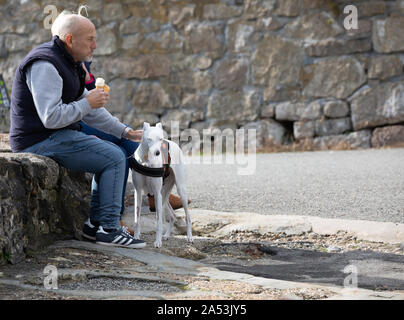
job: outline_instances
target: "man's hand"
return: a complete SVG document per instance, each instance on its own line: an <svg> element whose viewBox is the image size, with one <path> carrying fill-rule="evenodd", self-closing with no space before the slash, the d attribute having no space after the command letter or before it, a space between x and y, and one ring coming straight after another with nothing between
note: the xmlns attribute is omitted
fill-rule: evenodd
<svg viewBox="0 0 404 320"><path fill-rule="evenodd" d="M126 137L126 138L131 140L135 142L141 142L142 136L142 130L134 130L130 129L127 134Z"/></svg>
<svg viewBox="0 0 404 320"><path fill-rule="evenodd" d="M103 90L97 89L92 89L94 90L90 90L88 96L87 94L86 98L92 109L95 109L103 107L107 102L109 98L109 93L104 92Z"/></svg>

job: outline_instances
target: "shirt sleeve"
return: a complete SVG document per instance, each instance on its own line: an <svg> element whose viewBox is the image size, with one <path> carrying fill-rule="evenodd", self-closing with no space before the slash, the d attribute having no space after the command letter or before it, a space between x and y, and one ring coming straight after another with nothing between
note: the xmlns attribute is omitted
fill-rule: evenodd
<svg viewBox="0 0 404 320"><path fill-rule="evenodd" d="M26 82L31 92L38 115L45 127L49 129L59 129L65 127L82 119L86 114L90 113L92 109L84 95L84 94L76 101L67 104L63 103L62 98L63 81L54 65L47 61L40 60L33 63L28 69L26 73Z"/></svg>
<svg viewBox="0 0 404 320"><path fill-rule="evenodd" d="M113 116L103 107L98 109L94 109L82 119L89 125L97 129L115 136L119 138L122 138L122 133L127 126L119 121L119 119Z"/></svg>
<svg viewBox="0 0 404 320"><path fill-rule="evenodd" d="M27 84L32 94L38 115L45 127L51 129L59 129L81 120L95 128L120 138L122 133L126 126L113 116L104 108L92 109L86 98L89 93L86 88L81 96L75 101L65 105L62 100L62 95L63 81L54 65L47 61L41 60L33 63L31 67L27 70Z"/></svg>

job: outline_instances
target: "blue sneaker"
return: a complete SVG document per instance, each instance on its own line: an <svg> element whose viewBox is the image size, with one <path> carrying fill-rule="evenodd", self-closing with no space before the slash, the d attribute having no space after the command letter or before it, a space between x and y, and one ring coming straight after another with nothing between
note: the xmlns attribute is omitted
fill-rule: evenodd
<svg viewBox="0 0 404 320"><path fill-rule="evenodd" d="M89 240L96 241L96 233L98 229L98 226L93 225L90 221L90 219L88 219L84 224L82 232L82 236Z"/></svg>
<svg viewBox="0 0 404 320"><path fill-rule="evenodd" d="M125 227L121 227L115 231L111 232L106 232L101 225L96 233L96 243L101 245L121 247L132 248L142 248L146 247L146 243L144 241L133 238L130 234Z"/></svg>

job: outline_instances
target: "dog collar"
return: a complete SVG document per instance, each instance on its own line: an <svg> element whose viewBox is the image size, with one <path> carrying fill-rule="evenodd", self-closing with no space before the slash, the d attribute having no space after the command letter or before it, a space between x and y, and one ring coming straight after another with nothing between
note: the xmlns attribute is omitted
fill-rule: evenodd
<svg viewBox="0 0 404 320"><path fill-rule="evenodd" d="M157 168L153 168L145 166L141 164L132 156L129 161L130 167L137 172L146 176L153 177L163 177L164 180L169 174L169 168L171 161L171 159L169 151L169 145L168 141L164 140L161 151L162 151L163 163L163 167Z"/></svg>
<svg viewBox="0 0 404 320"><path fill-rule="evenodd" d="M137 172L150 177L163 177L164 175L164 167L158 168L153 168L145 166L144 166L138 162L135 158L131 157L130 160L131 168Z"/></svg>

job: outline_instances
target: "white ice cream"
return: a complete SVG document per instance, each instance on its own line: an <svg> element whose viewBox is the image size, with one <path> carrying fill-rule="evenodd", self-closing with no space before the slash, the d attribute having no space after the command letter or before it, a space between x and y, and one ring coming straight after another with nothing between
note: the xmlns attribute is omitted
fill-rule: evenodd
<svg viewBox="0 0 404 320"><path fill-rule="evenodd" d="M105 80L102 78L97 78L95 84L96 87L100 87L103 88L105 84Z"/></svg>

